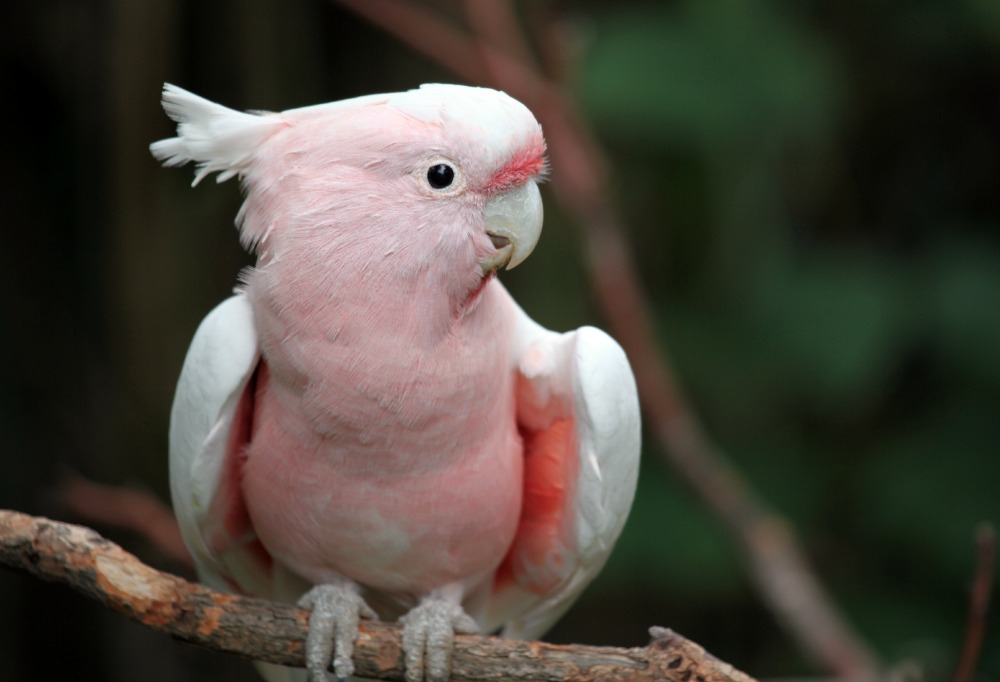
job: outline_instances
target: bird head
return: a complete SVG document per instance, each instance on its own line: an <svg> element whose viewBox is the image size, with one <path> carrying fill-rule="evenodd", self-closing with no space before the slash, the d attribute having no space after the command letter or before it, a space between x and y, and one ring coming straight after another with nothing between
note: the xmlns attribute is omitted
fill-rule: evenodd
<svg viewBox="0 0 1000 682"><path fill-rule="evenodd" d="M545 173L545 144L539 124L524 105L497 90L433 83L407 92L368 96L274 113L241 113L169 85L164 90L164 108L178 123L178 136L152 144L152 153L168 166L194 161L199 165L195 183L215 171L220 181L239 175L247 195L237 219L244 245L257 252L259 269L284 264L283 281L297 277L333 289L350 281L397 286L408 279L438 280L457 297L476 288L500 268L514 268L536 247L544 214L537 184Z"/></svg>

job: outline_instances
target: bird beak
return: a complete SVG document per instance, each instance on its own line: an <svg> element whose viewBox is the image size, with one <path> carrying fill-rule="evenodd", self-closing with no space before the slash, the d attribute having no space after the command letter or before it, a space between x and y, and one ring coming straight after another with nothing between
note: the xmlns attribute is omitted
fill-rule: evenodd
<svg viewBox="0 0 1000 682"><path fill-rule="evenodd" d="M484 215L488 234L497 251L496 255L482 264L484 275L503 267L509 270L524 261L533 250L540 236L543 220L543 210L540 194L536 183L531 179L520 186L505 192L493 198L486 204Z"/></svg>

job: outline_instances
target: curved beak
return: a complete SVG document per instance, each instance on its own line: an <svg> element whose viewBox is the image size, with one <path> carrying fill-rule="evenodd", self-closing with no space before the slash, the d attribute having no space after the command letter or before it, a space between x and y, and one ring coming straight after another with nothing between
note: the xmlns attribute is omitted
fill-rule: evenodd
<svg viewBox="0 0 1000 682"><path fill-rule="evenodd" d="M486 204L484 215L488 234L497 250L496 255L482 264L484 275L503 267L509 270L524 261L533 250L540 236L543 220L543 209L540 195L536 182L529 180L522 185L494 197Z"/></svg>

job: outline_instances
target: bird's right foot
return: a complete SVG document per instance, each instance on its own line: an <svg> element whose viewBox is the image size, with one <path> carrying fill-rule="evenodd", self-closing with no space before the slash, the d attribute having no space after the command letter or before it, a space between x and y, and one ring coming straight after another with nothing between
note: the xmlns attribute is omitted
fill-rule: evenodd
<svg viewBox="0 0 1000 682"><path fill-rule="evenodd" d="M360 618L373 619L378 617L362 598L358 586L352 582L346 580L342 582L317 585L304 594L298 601L299 607L311 609L306 647L306 667L308 682L328 682L327 672L332 659L334 674L337 682L346 682L354 672L352 657L354 644L357 637Z"/></svg>

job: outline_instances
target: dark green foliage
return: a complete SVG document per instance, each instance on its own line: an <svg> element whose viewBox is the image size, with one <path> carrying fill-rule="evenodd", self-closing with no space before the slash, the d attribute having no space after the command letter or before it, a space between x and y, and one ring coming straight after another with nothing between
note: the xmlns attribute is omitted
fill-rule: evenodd
<svg viewBox="0 0 1000 682"><path fill-rule="evenodd" d="M857 3L689 1L606 11L594 19L579 89L610 151L666 346L713 435L766 497L795 522L818 570L861 630L890 664L909 657L926 664L930 680L950 672L962 638L977 522L1000 520L1000 39L998 16L990 3L905 3L894 8ZM650 469L609 579L656 567L662 611L679 613L691 623L670 622L680 629L714 631L697 610L707 602L723 601L735 618L754 616L747 591L734 590L733 553L712 521ZM982 679L1000 678L1000 635L995 627L985 646ZM744 666L763 676L772 651L754 638Z"/></svg>

